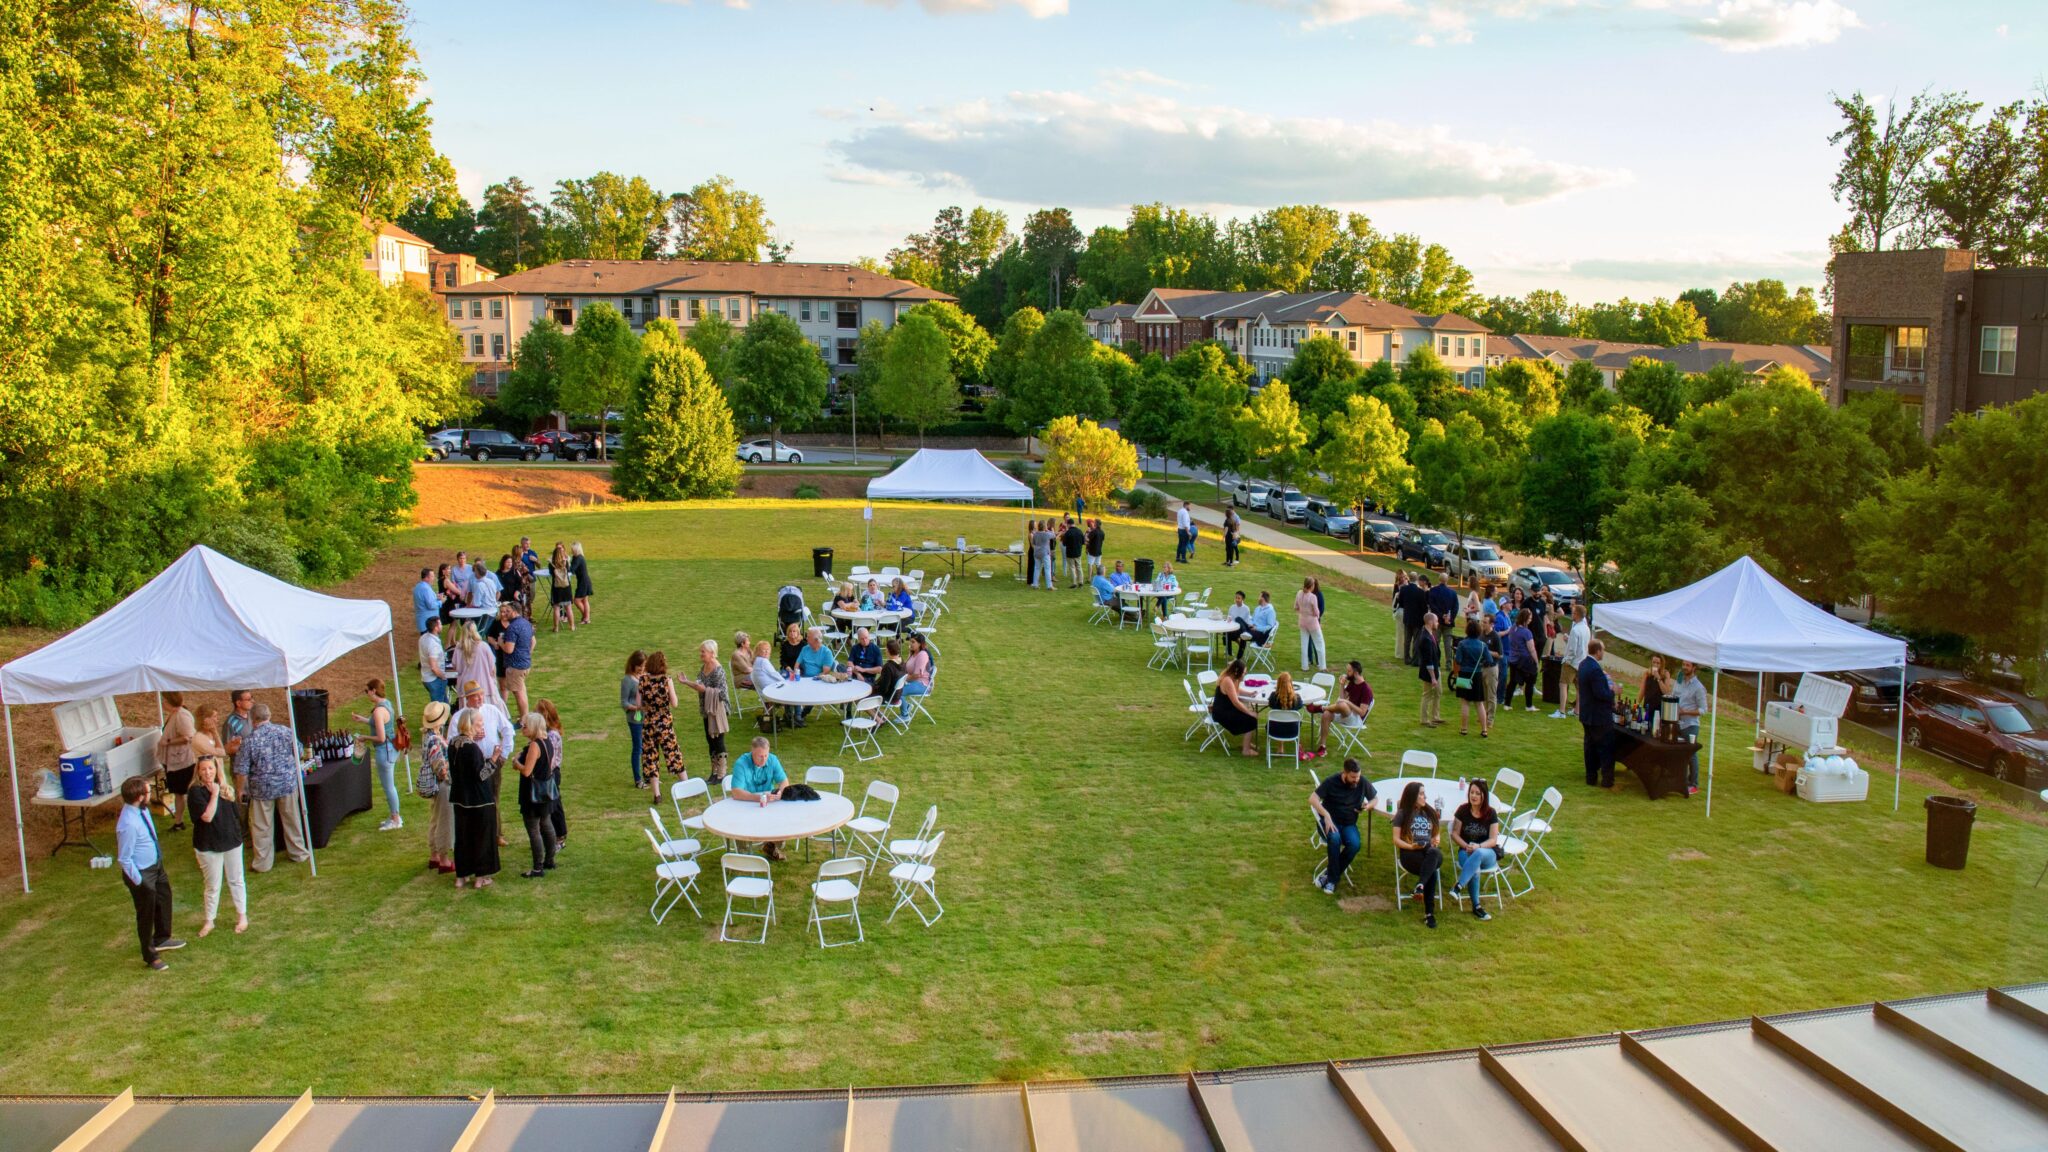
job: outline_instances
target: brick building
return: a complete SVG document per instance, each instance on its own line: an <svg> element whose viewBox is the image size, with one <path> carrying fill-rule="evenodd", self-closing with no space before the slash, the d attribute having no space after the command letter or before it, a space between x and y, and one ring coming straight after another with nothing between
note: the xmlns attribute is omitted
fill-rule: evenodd
<svg viewBox="0 0 2048 1152"><path fill-rule="evenodd" d="M1835 261L1834 379L1829 388L1830 402L1839 403L1846 392L1889 390L1919 411L1923 432L1931 437L1956 414L2015 401L2048 389L2048 268L1979 269L1970 250L1920 249L1874 253L1843 253Z"/></svg>

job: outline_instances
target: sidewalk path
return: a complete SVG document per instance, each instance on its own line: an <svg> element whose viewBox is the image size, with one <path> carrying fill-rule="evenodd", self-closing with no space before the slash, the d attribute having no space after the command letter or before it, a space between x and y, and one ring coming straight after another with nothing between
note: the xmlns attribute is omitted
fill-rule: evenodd
<svg viewBox="0 0 2048 1152"><path fill-rule="evenodd" d="M1240 516L1240 529L1243 539L1358 580L1377 589L1392 589L1394 572L1362 560L1262 525L1247 517ZM1222 512L1204 505L1190 503L1190 510L1194 519L1201 524L1218 528L1219 539L1211 546L1221 549L1220 529L1224 519ZM1160 492L1170 508L1179 503L1179 498Z"/></svg>

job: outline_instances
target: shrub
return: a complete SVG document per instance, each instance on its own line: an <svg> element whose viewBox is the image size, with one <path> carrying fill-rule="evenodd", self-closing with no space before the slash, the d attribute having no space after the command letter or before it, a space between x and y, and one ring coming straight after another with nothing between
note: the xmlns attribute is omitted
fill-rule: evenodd
<svg viewBox="0 0 2048 1152"><path fill-rule="evenodd" d="M280 521L255 515L241 514L225 518L212 525L200 541L236 561L295 584L303 578L303 569L286 526Z"/></svg>
<svg viewBox="0 0 2048 1152"><path fill-rule="evenodd" d="M1143 488L1121 493L1117 496L1132 513L1143 518L1165 520L1169 514L1167 502L1163 495L1153 489Z"/></svg>
<svg viewBox="0 0 2048 1152"><path fill-rule="evenodd" d="M819 499L822 495L821 490L814 484L806 482L798 485L793 492L793 498L808 500Z"/></svg>

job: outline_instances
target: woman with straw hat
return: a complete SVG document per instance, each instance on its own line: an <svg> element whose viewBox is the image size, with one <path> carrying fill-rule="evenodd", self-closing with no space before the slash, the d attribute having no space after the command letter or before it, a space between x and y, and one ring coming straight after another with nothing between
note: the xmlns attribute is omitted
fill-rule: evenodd
<svg viewBox="0 0 2048 1152"><path fill-rule="evenodd" d="M448 748L446 728L451 712L448 704L436 700L427 704L423 717L422 758L415 790L431 804L428 834L430 856L428 867L442 873L452 873L455 869L453 854L453 810L450 798Z"/></svg>

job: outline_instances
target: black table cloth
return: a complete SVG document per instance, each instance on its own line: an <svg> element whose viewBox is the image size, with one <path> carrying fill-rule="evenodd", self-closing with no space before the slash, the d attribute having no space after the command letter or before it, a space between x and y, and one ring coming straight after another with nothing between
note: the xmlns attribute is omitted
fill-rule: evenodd
<svg viewBox="0 0 2048 1152"><path fill-rule="evenodd" d="M372 771L368 760L326 760L305 778L305 791L311 844L314 849L323 850L327 847L333 831L349 815L368 810L372 803ZM281 823L275 834L276 845L282 850L284 843Z"/></svg>
<svg viewBox="0 0 2048 1152"><path fill-rule="evenodd" d="M1616 728L1614 738L1615 759L1630 769L1642 783L1650 799L1660 799L1667 795L1686 796L1688 765L1700 746L1691 742L1663 740L1649 734L1624 728Z"/></svg>

